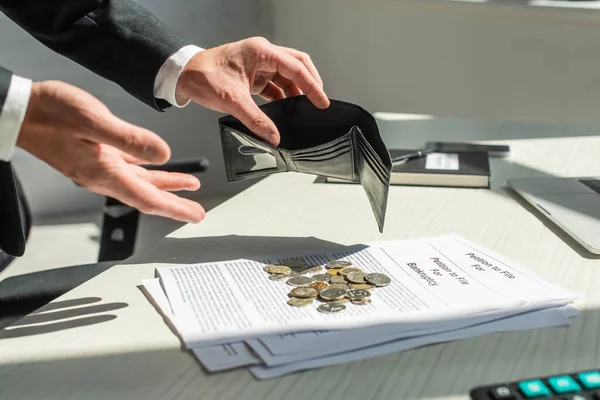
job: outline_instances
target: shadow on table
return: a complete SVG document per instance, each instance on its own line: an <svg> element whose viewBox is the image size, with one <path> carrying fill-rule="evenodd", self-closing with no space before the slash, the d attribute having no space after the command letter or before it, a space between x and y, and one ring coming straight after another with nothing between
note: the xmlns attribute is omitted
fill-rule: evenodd
<svg viewBox="0 0 600 400"><path fill-rule="evenodd" d="M468 398L469 389L479 385L599 368L600 361L595 342L600 321L600 310L583 310L570 328L554 328L486 335L382 356L361 361L306 371L266 381L256 381L248 371L243 369L207 375L192 356L178 349L161 350L102 355L97 343L90 343L90 348L97 356L75 356L66 360L58 353L54 359L35 362L24 361L10 362L0 360L0 381L4 397L9 399L18 398L105 399L108 392L109 397L136 400L172 398L175 392L178 399L193 399L218 396L220 400L239 399L277 399L312 400L318 399L345 400L379 400L451 398Z"/></svg>
<svg viewBox="0 0 600 400"><path fill-rule="evenodd" d="M115 319L116 315L107 312L127 307L129 304L121 302L100 304L92 304L102 301L97 297L88 297L84 298L52 302L28 315L13 322L8 326L0 330L0 340L5 339L43 334L97 324Z"/></svg>
<svg viewBox="0 0 600 400"><path fill-rule="evenodd" d="M157 263L176 264L226 261L243 258L252 258L264 255L283 254L292 254L300 252L338 251L351 252L360 251L365 246L347 246L313 237L283 237L231 235L187 238L179 238L167 237L158 242L154 246L134 255L123 263L129 265L134 264Z"/></svg>

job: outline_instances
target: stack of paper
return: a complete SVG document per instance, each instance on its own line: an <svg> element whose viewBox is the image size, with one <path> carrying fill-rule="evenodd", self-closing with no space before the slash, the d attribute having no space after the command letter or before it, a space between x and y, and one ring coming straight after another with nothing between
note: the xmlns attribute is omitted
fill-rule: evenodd
<svg viewBox="0 0 600 400"><path fill-rule="evenodd" d="M156 278L143 281L147 294L185 345L207 370L213 372L246 366L257 379L267 379L303 370L350 362L427 345L497 332L564 326L570 326L570 318L579 313L569 305L576 299L575 294L542 279L534 273L495 253L456 235L447 235L439 237L397 241L378 242L348 247L328 253L308 253L279 255L220 262L164 267L156 269ZM265 265L281 263L291 257L301 258L311 265L323 265L332 260L347 260L364 271L384 273L393 280L387 287L374 289L368 305L350 305L342 312L328 314L316 311L318 303L298 309L287 304L288 294L292 288L285 282L268 280L263 269Z"/></svg>

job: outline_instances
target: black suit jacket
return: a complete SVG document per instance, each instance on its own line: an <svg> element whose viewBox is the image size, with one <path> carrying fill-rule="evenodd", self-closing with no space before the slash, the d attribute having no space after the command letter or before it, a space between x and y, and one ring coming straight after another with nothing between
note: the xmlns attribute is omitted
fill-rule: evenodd
<svg viewBox="0 0 600 400"><path fill-rule="evenodd" d="M119 85L130 94L157 110L162 111L170 106L165 100L155 98L153 94L154 83L157 73L166 59L188 43L144 8L128 0L0 0L0 10L34 37L49 48L67 57L103 77ZM21 256L25 248L25 240L17 200L15 178L9 163L0 161L0 259L2 250L13 256ZM6 96L12 73L0 67L0 111Z"/></svg>
<svg viewBox="0 0 600 400"><path fill-rule="evenodd" d="M2 250L10 256L21 256L25 249L25 231L23 222L19 208L19 204L17 192L17 186L10 162L0 161L0 266L10 260L5 254L1 254ZM0 110L2 110L11 79L12 75L8 70L0 67Z"/></svg>

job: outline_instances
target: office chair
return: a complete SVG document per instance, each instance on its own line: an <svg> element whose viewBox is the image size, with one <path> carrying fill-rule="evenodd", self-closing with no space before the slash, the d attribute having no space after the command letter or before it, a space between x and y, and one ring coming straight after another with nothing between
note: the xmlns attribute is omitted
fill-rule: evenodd
<svg viewBox="0 0 600 400"><path fill-rule="evenodd" d="M112 198L106 198L103 213L103 218L98 257L98 263L65 267L61 268L14 276L0 281L0 331L22 317L38 309L132 255L135 247L140 212ZM193 160L173 162L160 166L145 166L147 169L187 173L203 173L209 168L209 162L205 157ZM30 207L20 182L16 179L20 211L27 240L32 226L32 219ZM15 259L3 253L5 257L0 257L0 272Z"/></svg>

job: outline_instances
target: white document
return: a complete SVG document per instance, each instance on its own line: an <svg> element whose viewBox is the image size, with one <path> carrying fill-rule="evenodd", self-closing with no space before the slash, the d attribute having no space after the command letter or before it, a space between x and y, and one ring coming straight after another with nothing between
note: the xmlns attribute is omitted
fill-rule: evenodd
<svg viewBox="0 0 600 400"><path fill-rule="evenodd" d="M419 240L404 241L402 245L386 242L375 243L396 260L401 260L404 254L407 258L414 253L421 254L425 257L429 254L427 250L422 248L425 243L445 257L432 256L436 268L446 270L448 261L470 263L472 270L467 273L475 276L479 282L506 298L524 302L519 312L526 312L545 307L557 306L568 304L574 298L573 294L543 280L538 276L515 264L474 244L454 236L448 236L442 239L434 238L427 241ZM442 323L433 324L427 323L421 324L409 323L404 325L389 325L381 326L376 329L364 328L352 330L313 333L305 332L289 335L280 335L261 337L261 341L274 356L293 353L297 356L310 358L315 354L334 354L363 346L370 345L417 334L427 334L442 328ZM489 320L507 317L517 311L512 309L488 312L477 316L469 315L449 321L448 330L476 324ZM458 246L446 240L447 237L452 237L463 246ZM422 262L419 258L418 266Z"/></svg>
<svg viewBox="0 0 600 400"><path fill-rule="evenodd" d="M299 339L287 339L287 342L294 351L288 350L282 353L275 353L264 343L268 342L263 338L252 340L245 340L249 347L257 353L266 366L273 366L292 363L336 354L393 341L420 336L466 328L503 319L507 323L517 321L519 316L529 318L532 311L517 314L513 311L500 313L488 314L475 317L461 318L455 322L442 325L430 324L422 326L418 329L408 329L401 325L395 324L341 331L331 331L324 335L320 335L318 340L307 341L305 336ZM513 319L506 319L513 316Z"/></svg>
<svg viewBox="0 0 600 400"><path fill-rule="evenodd" d="M571 306L557 309L550 309L533 312L526 316L516 316L484 324L477 326L423 336L419 336L364 348L349 352L276 367L256 366L248 368L257 379L269 379L299 371L353 362L403 351L431 344L457 340L499 332L565 326L570 326L571 324L568 318L578 314Z"/></svg>
<svg viewBox="0 0 600 400"><path fill-rule="evenodd" d="M282 258L251 259L158 268L157 272L178 322L178 328L187 346L193 348L253 339L261 337L318 330L342 330L386 324L403 324L407 330L414 324L436 323L439 327L470 315L497 312L520 311L529 307L567 304L575 298L573 294L554 285L541 283L520 267L503 262L500 256L487 250L485 252L458 236L449 235L440 237L377 243L346 248L337 252L302 256L308 264L322 265L333 259L345 259L367 272L382 272L393 278L390 285L373 291L371 304L364 306L349 306L343 313L325 314L316 311L317 304L303 308L290 307L286 302L290 287L283 281L270 281L262 268L265 264L282 263ZM512 298L506 293L517 293ZM265 344L271 348L271 344L265 339Z"/></svg>
<svg viewBox="0 0 600 400"><path fill-rule="evenodd" d="M212 346L198 349L191 349L192 354L203 366L208 372L216 372L254 365L261 364L260 358L253 354L244 342L235 342L235 343ZM158 279L143 280L144 287L151 296L164 317L169 321L172 328L176 330L177 322L174 315L172 314L168 299L163 290Z"/></svg>

